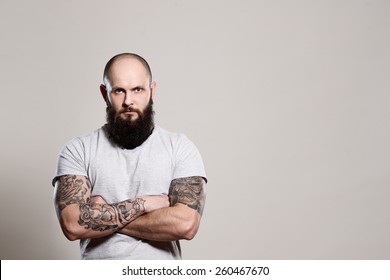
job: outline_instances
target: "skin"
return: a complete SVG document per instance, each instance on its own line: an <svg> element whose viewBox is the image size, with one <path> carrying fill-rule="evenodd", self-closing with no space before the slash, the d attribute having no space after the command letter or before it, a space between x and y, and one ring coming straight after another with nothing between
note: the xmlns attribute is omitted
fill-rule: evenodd
<svg viewBox="0 0 390 280"><path fill-rule="evenodd" d="M192 239L197 233L205 201L205 194L204 190L205 180L199 176L173 179L171 183L168 195L144 196L137 197L109 205L102 196L91 196L92 187L88 178L74 175L66 175L59 178L55 187L55 206L62 230L69 240L104 237L114 233L119 233L143 239L159 241L170 241L182 239ZM134 57L124 56L114 62L105 80L105 84L100 86L101 93L107 105L113 107L117 117L125 119L136 120L148 105L150 98L154 99L156 91L156 83L152 82L144 66Z"/></svg>

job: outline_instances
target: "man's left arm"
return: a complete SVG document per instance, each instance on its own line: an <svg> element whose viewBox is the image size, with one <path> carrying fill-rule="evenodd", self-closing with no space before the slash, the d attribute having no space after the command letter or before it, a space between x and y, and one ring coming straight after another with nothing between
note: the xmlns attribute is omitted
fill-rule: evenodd
<svg viewBox="0 0 390 280"><path fill-rule="evenodd" d="M205 202L205 178L198 176L179 178L172 180L169 190L170 203L170 207L163 208L153 211L142 216L127 225L117 232L142 239L158 241L173 241L183 239L191 240L197 233L201 218Z"/></svg>

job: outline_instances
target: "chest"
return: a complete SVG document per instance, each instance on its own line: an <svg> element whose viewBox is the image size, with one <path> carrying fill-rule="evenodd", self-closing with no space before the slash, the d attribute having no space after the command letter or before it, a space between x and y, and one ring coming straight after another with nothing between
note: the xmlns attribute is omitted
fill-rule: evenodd
<svg viewBox="0 0 390 280"><path fill-rule="evenodd" d="M173 175L173 170L174 166L172 158L172 153L168 150L150 147L146 147L135 151L131 151L116 149L111 149L97 150L95 154L90 160L88 171L93 188L92 195L100 195L104 197L108 203L116 202L142 195L152 195L167 194Z"/></svg>

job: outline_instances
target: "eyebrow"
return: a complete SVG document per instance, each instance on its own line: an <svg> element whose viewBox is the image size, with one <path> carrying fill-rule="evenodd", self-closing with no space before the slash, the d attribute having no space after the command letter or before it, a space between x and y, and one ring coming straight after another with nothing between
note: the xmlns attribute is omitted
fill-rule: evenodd
<svg viewBox="0 0 390 280"><path fill-rule="evenodd" d="M141 89L145 89L146 87L142 85L136 85L138 86L131 87L130 90ZM122 89L126 89L124 87L118 86L114 86L113 85L112 90Z"/></svg>
<svg viewBox="0 0 390 280"><path fill-rule="evenodd" d="M140 89L145 89L145 87L141 85L133 87L129 90Z"/></svg>

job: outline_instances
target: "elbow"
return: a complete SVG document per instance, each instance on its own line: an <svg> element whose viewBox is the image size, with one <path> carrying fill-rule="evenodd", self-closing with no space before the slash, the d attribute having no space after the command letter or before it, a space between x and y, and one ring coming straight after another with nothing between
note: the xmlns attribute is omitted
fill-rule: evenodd
<svg viewBox="0 0 390 280"><path fill-rule="evenodd" d="M62 231L65 237L70 241L74 241L80 239L82 239L85 234L85 229L79 225L78 220L78 215L76 211L78 211L78 205L74 204L69 206L65 209L61 210L59 206L56 207L57 213L57 217Z"/></svg>
<svg viewBox="0 0 390 280"><path fill-rule="evenodd" d="M77 227L70 223L62 223L61 226L63 233L68 240L70 241L74 241L82 238L80 231L80 230L77 229Z"/></svg>
<svg viewBox="0 0 390 280"><path fill-rule="evenodd" d="M70 241L75 241L79 239L80 239L77 235L73 234L74 233L64 231L64 234L66 238Z"/></svg>
<svg viewBox="0 0 390 280"><path fill-rule="evenodd" d="M195 228L196 227L192 228L185 232L184 236L183 234L183 239L188 240L192 240L195 236L197 232L198 228L197 227Z"/></svg>
<svg viewBox="0 0 390 280"><path fill-rule="evenodd" d="M182 223L180 233L181 239L190 240L192 240L196 235L198 231L199 225L199 220L195 218L193 219L192 219Z"/></svg>

